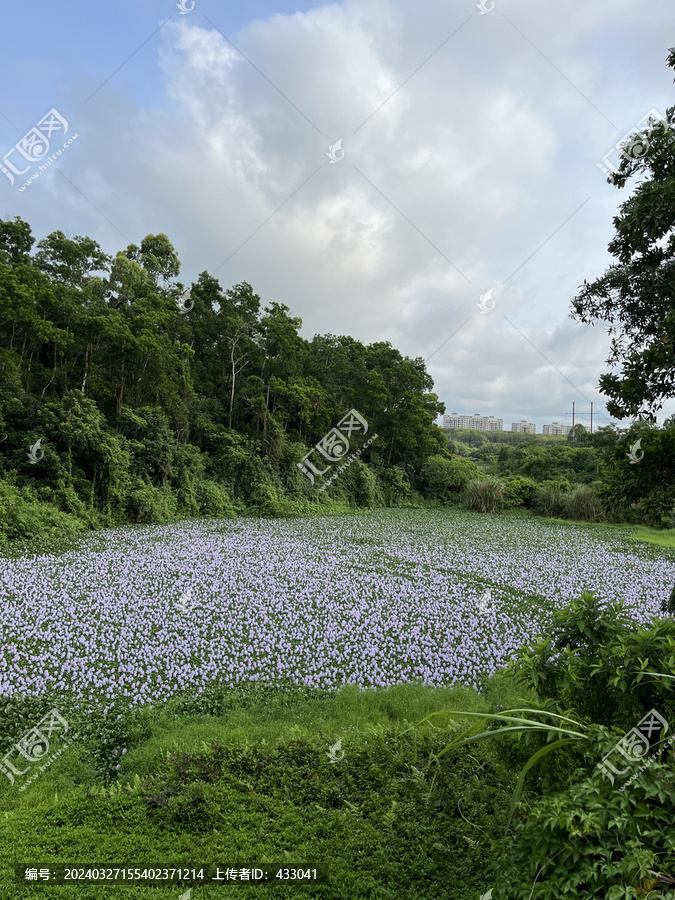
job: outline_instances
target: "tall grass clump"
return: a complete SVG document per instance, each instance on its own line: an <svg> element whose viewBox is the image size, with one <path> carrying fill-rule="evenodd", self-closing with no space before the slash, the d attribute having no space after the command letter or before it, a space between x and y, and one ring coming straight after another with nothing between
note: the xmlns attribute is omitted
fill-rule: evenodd
<svg viewBox="0 0 675 900"><path fill-rule="evenodd" d="M561 518L565 513L565 496L562 490L556 486L542 486L538 491L535 498L535 508L537 512L546 517Z"/></svg>
<svg viewBox="0 0 675 900"><path fill-rule="evenodd" d="M604 517L604 510L601 502L593 488L587 485L579 485L564 497L564 513L566 518L585 521L597 521Z"/></svg>
<svg viewBox="0 0 675 900"><path fill-rule="evenodd" d="M481 479L473 479L465 486L464 499L467 506L471 510L483 513L495 513L502 512L504 508L504 489L500 480L492 475Z"/></svg>

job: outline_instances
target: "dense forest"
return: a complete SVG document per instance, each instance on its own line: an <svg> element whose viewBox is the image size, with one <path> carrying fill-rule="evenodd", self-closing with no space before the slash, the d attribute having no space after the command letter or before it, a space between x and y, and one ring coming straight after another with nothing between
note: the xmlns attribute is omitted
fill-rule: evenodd
<svg viewBox="0 0 675 900"><path fill-rule="evenodd" d="M445 408L431 391L433 384L422 360L405 358L386 341L366 346L350 337L325 335L306 341L298 335L302 322L276 301L261 309L261 299L246 282L226 290L205 271L188 290L176 280L181 267L177 255L166 235L152 235L110 258L93 239L54 232L36 244L29 225L18 217L0 223L0 513L6 534L29 536L40 532L40 519L63 528L166 521L181 515L232 515L249 510L268 515L298 514L322 509L397 503L412 494L416 474L427 458L445 448L444 432L433 422ZM378 438L322 493L303 472L302 457L354 408Z"/></svg>
<svg viewBox="0 0 675 900"><path fill-rule="evenodd" d="M661 429L642 421L623 431L611 425L590 434L580 425L566 439L442 430L434 421L444 410L422 359L404 357L386 341L365 345L349 336L317 335L309 342L298 335L302 322L284 305L273 301L261 310L261 300L246 281L226 290L205 271L188 289L177 280L181 264L166 234L150 235L111 258L90 238L54 232L36 243L29 225L18 217L0 224L0 540L37 537L129 523L162 523L193 516L302 515L361 507L462 504L483 513L518 507L545 515L591 520L638 521L663 528L672 525L675 499L675 430L670 419ZM352 448L348 465L307 466L303 460L354 411L368 430ZM631 460L630 447L642 438L639 465ZM323 463L337 446L330 436Z"/></svg>

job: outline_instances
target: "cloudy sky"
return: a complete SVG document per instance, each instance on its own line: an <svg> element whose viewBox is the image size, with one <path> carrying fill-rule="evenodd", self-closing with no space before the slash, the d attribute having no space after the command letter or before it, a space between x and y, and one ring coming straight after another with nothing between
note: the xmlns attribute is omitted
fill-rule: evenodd
<svg viewBox="0 0 675 900"><path fill-rule="evenodd" d="M165 232L178 251L185 286L206 269L226 287L248 280L264 303L283 302L303 321L302 335L349 334L365 343L388 340L405 355L424 358L448 413L493 415L511 421L571 423L572 402L584 425L594 402L594 429L611 421L597 387L610 347L605 325L588 326L570 319L571 301L584 281L598 278L612 261L607 249L617 208L631 192L611 187L597 165L648 114L675 105L674 74L665 64L668 48L675 45L675 8L670 0L565 0L483 0L485 12L472 0L359 0L322 4L296 0L182 0L187 13L173 0L63 1L51 4L3 4L0 40L0 158L53 109L68 124L67 134L52 133L53 149L78 136L24 192L0 174L0 218L26 218L38 239L55 230L94 237L110 255L151 233ZM675 412L675 399L664 406L658 421Z"/></svg>

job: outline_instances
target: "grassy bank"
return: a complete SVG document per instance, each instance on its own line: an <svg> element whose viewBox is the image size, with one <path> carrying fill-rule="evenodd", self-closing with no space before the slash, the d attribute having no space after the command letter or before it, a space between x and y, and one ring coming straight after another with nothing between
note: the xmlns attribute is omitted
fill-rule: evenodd
<svg viewBox="0 0 675 900"><path fill-rule="evenodd" d="M14 862L48 865L60 862L100 866L193 865L198 862L219 862L232 866L323 863L329 866L329 885L263 887L239 885L236 896L360 898L452 898L474 900L490 886L490 867L504 825L514 779L491 745L462 748L433 763L431 759L461 727L444 717L401 734L432 711L455 708L478 710L509 700L498 678L493 680L485 698L466 688L430 688L415 683L377 691L346 687L335 693L281 685L271 690L262 685L215 690L195 701L181 696L143 715L144 739L124 755L115 785L105 792L86 753L76 741L22 793L5 778L0 783L0 889L3 899L42 896L84 900L114 896L176 897L187 887L19 886L12 883ZM222 897L222 885L193 887L192 897Z"/></svg>

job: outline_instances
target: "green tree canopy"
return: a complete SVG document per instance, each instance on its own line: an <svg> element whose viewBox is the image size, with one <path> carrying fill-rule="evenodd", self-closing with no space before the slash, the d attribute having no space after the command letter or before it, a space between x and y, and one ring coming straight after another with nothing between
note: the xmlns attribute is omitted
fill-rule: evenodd
<svg viewBox="0 0 675 900"><path fill-rule="evenodd" d="M621 374L608 373L600 376L600 390L610 398L606 408L615 417L638 416L653 422L665 399L672 396L675 382L675 132L675 106L666 111L666 122L651 122L643 134L626 142L618 174L607 179L621 190L632 176L645 175L614 219L616 235L607 248L617 261L602 276L592 283L585 281L583 288L574 300L572 317L591 324L597 319L611 324L608 333L614 335L608 365L621 364ZM675 49L670 49L668 65L675 69Z"/></svg>

